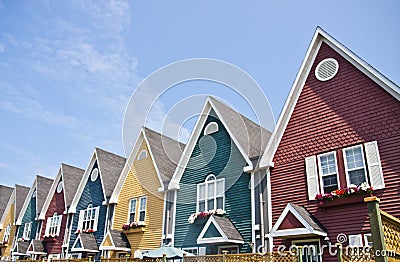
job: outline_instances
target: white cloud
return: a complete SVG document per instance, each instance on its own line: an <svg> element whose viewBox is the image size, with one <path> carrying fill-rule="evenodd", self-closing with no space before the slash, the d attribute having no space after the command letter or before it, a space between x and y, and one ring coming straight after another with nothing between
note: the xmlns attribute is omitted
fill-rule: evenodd
<svg viewBox="0 0 400 262"><path fill-rule="evenodd" d="M1 42L0 44L0 54L3 54L5 51L5 47Z"/></svg>

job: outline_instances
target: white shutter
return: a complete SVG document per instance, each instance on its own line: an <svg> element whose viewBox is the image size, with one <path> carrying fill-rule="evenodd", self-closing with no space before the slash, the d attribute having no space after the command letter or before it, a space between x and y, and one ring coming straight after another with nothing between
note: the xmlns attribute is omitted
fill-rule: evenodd
<svg viewBox="0 0 400 262"><path fill-rule="evenodd" d="M82 230L84 216L85 210L80 210L78 224L78 226L77 230Z"/></svg>
<svg viewBox="0 0 400 262"><path fill-rule="evenodd" d="M370 179L370 183L374 190L377 189L381 189L385 187L382 169L380 159L378 148L377 141L372 141L374 142L369 142L364 144L365 148L365 152L367 161L369 175Z"/></svg>
<svg viewBox="0 0 400 262"><path fill-rule="evenodd" d="M199 247L199 255L202 256L206 255L206 247Z"/></svg>
<svg viewBox="0 0 400 262"><path fill-rule="evenodd" d="M58 218L58 222L56 235L59 236L61 227L61 223L62 221L63 215L59 215Z"/></svg>
<svg viewBox="0 0 400 262"><path fill-rule="evenodd" d="M93 231L97 231L98 221L99 216L99 212L100 206L99 206L95 208L95 219L93 229Z"/></svg>
<svg viewBox="0 0 400 262"><path fill-rule="evenodd" d="M319 192L318 173L317 170L316 156L312 156L305 158L305 167L306 169L307 183L309 200L314 200L316 196Z"/></svg>
<svg viewBox="0 0 400 262"><path fill-rule="evenodd" d="M47 220L45 232L45 235L48 236L49 234L51 219L51 217L48 217Z"/></svg>

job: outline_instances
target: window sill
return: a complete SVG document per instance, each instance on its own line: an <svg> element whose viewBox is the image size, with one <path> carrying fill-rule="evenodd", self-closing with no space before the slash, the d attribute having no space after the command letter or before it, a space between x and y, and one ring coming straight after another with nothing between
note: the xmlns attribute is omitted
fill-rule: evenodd
<svg viewBox="0 0 400 262"><path fill-rule="evenodd" d="M142 233L146 231L146 227L145 226L141 226L141 227L132 228L128 229L123 229L123 231L125 234L136 233Z"/></svg>
<svg viewBox="0 0 400 262"><path fill-rule="evenodd" d="M322 204L318 204L320 208L321 207L330 207L335 206L346 205L351 204L364 202L364 198L370 196L367 194L363 195L359 195L351 196L329 200L324 201L324 203Z"/></svg>

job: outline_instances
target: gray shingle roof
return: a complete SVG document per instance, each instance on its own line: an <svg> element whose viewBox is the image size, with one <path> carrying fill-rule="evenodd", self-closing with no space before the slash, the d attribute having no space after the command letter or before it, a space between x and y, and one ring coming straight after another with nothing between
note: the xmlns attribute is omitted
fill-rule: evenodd
<svg viewBox="0 0 400 262"><path fill-rule="evenodd" d="M292 203L289 203L299 214L314 230L317 230L322 232L326 232L326 230L324 226L313 216L305 209L307 208L302 207Z"/></svg>
<svg viewBox="0 0 400 262"><path fill-rule="evenodd" d="M98 165L100 170L100 174L103 181L104 188L106 197L108 198L111 197L113 191L120 176L126 161L126 158L117 155L103 150L96 147L96 152L98 161Z"/></svg>
<svg viewBox="0 0 400 262"><path fill-rule="evenodd" d="M123 232L116 230L110 230L110 234L113 242L116 248L131 248L130 244L126 236Z"/></svg>
<svg viewBox="0 0 400 262"><path fill-rule="evenodd" d="M72 166L65 164L61 164L61 167L63 175L62 177L64 186L64 193L66 202L66 206L68 207L70 206L75 195L81 180L85 171L82 169Z"/></svg>
<svg viewBox="0 0 400 262"><path fill-rule="evenodd" d="M33 250L30 250L30 252L42 254L40 253L46 253L46 251L42 241L40 240L32 240L31 243L33 247Z"/></svg>
<svg viewBox="0 0 400 262"><path fill-rule="evenodd" d="M250 158L253 158L261 155L271 135L271 132L260 126L218 100L211 96L210 99L213 103L223 119L223 120L235 137L240 145Z"/></svg>
<svg viewBox="0 0 400 262"><path fill-rule="evenodd" d="M20 255L24 254L26 255L28 250L29 244L29 242L16 242L16 244L13 252L17 253L18 254L22 254Z"/></svg>
<svg viewBox="0 0 400 262"><path fill-rule="evenodd" d="M161 134L146 127L144 129L146 138L147 138L151 152L152 152L153 156L163 182L165 187L169 183L174 173L183 151L185 144L179 142L173 139Z"/></svg>
<svg viewBox="0 0 400 262"><path fill-rule="evenodd" d="M12 194L13 190L13 188L1 185L0 186L0 217L2 216L6 208L8 202Z"/></svg>
<svg viewBox="0 0 400 262"><path fill-rule="evenodd" d="M37 215L39 215L47 198L52 185L54 180L52 179L40 176L37 176L36 180L37 180L36 190L37 190L36 204L37 206L36 211L37 209Z"/></svg>
<svg viewBox="0 0 400 262"><path fill-rule="evenodd" d="M30 188L23 186L19 185L15 185L15 189L14 189L16 193L15 196L15 223L18 218L21 210L23 206L28 194L30 190Z"/></svg>
<svg viewBox="0 0 400 262"><path fill-rule="evenodd" d="M229 218L223 217L221 217L213 215L213 217L220 227L221 229L229 240L235 240L244 241L244 240L241 235L232 223Z"/></svg>
<svg viewBox="0 0 400 262"><path fill-rule="evenodd" d="M97 245L96 240L93 234L89 234L83 233L81 234L80 234L82 246L83 249L88 250L98 250L98 246Z"/></svg>

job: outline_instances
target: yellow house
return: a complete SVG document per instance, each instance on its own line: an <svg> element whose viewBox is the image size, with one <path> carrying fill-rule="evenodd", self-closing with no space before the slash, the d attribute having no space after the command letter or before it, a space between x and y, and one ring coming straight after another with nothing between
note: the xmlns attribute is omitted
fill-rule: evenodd
<svg viewBox="0 0 400 262"><path fill-rule="evenodd" d="M28 187L17 185L16 184L2 216L0 222L0 260L11 260L12 256L11 251L15 244L15 237L17 230L16 221L22 208L22 207L30 189Z"/></svg>
<svg viewBox="0 0 400 262"><path fill-rule="evenodd" d="M114 212L112 226L111 230L107 233L100 247L104 257L110 258L117 257L122 257L128 254L132 256L138 256L144 251L158 248L162 242L162 238L164 215L164 199L168 184L175 170L184 145L174 140L147 128L142 128L110 200L110 203L114 204Z"/></svg>

